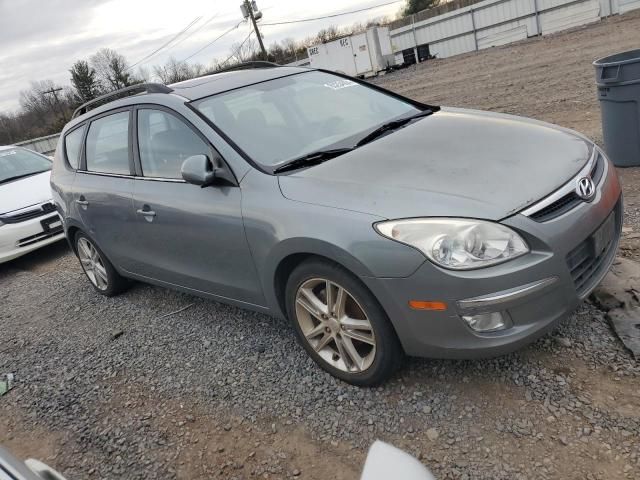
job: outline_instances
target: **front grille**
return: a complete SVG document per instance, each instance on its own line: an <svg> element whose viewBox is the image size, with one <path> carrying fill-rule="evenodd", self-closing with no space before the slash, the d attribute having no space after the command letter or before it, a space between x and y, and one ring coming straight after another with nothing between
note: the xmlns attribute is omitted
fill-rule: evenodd
<svg viewBox="0 0 640 480"><path fill-rule="evenodd" d="M606 267L611 257L616 252L613 252L620 231L621 213L620 201L614 211L614 232L600 252L596 252L593 247L593 237L600 227L591 235L571 251L567 254L566 261L578 295L582 296L589 291L604 273L602 270Z"/></svg>
<svg viewBox="0 0 640 480"><path fill-rule="evenodd" d="M558 200L545 207L531 215L530 218L538 222L545 222L554 219L571 210L581 203L582 201L575 192L571 192Z"/></svg>
<svg viewBox="0 0 640 480"><path fill-rule="evenodd" d="M574 191L570 191L569 193L552 203L529 216L537 222L546 222L558 217L570 211L579 205L584 202ZM598 152L595 162L590 172L590 175L597 189L599 185L604 171L604 158Z"/></svg>
<svg viewBox="0 0 640 480"><path fill-rule="evenodd" d="M58 227L45 232L41 232L37 234L22 238L18 242L17 247L25 247L38 242L55 236L63 232L63 226Z"/></svg>
<svg viewBox="0 0 640 480"><path fill-rule="evenodd" d="M602 155L598 152L595 164L591 170L590 175L595 186L597 187L601 181L604 170L604 159Z"/></svg>
<svg viewBox="0 0 640 480"><path fill-rule="evenodd" d="M55 211L55 205L50 202L41 205L33 209L28 210L20 213L11 215L0 216L0 221L7 224L14 223L18 223L43 216L51 213Z"/></svg>

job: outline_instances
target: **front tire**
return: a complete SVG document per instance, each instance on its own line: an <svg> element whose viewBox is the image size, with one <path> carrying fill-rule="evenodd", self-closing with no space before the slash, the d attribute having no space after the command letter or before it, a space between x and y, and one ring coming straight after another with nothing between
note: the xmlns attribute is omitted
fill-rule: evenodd
<svg viewBox="0 0 640 480"><path fill-rule="evenodd" d="M301 344L314 361L327 372L351 384L359 386L375 386L387 380L401 364L403 353L395 332L386 314L372 293L352 274L336 264L318 259L302 263L293 271L288 280L286 290L286 300L287 314L293 325Z"/></svg>
<svg viewBox="0 0 640 480"><path fill-rule="evenodd" d="M128 287L128 281L118 274L116 270L96 244L86 235L82 232L78 232L75 237L75 249L82 268L94 289L102 295L109 297L119 294Z"/></svg>

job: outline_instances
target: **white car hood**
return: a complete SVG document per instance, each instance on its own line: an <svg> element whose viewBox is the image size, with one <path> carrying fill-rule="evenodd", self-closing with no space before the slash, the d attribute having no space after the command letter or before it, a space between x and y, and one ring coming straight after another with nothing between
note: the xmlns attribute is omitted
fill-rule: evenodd
<svg viewBox="0 0 640 480"><path fill-rule="evenodd" d="M52 197L50 183L50 171L34 175L0 185L0 215L4 214L30 206L50 201Z"/></svg>

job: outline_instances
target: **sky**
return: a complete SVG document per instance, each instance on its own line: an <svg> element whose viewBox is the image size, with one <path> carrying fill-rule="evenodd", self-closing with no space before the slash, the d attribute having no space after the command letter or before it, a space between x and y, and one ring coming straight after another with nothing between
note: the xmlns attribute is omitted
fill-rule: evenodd
<svg viewBox="0 0 640 480"><path fill-rule="evenodd" d="M88 58L99 49L105 47L114 49L125 56L130 64L135 63L159 47L197 18L202 17L183 36L190 35L172 48L163 50L141 65L152 72L153 66L165 63L169 57L183 60L243 19L239 7L241 0L181 0L177 1L155 0L0 0L0 112L6 113L19 110L19 92L29 88L30 82L49 79L62 86L70 84L69 70L75 61ZM295 20L334 14L379 5L390 0L325 0L310 2L302 0L257 0L258 7L263 13L262 23ZM404 3L400 1L393 4L358 13L323 20L285 25L261 27L261 32L266 46L288 37L301 40L331 25L344 26L382 16L395 15ZM232 44L241 42L249 33L249 25L246 21L236 29L189 60L208 66L215 57L223 61L229 56Z"/></svg>

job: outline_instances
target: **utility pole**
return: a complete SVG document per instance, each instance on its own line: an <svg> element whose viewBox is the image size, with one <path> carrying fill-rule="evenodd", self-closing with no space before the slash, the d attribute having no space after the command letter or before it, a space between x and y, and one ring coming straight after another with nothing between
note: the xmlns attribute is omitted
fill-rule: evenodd
<svg viewBox="0 0 640 480"><path fill-rule="evenodd" d="M52 88L43 92L43 94L52 94L55 100L56 105L65 123L67 122L66 114L65 113L60 104L57 93L58 92L64 90L60 87L58 88Z"/></svg>
<svg viewBox="0 0 640 480"><path fill-rule="evenodd" d="M257 6L255 1L244 0L244 1L241 7L241 10L246 19L248 15L248 17L251 19L253 26L255 32L261 49L264 60L268 60L268 56L260 33L257 24L257 19L260 19L262 17L262 13L258 11Z"/></svg>

